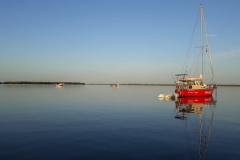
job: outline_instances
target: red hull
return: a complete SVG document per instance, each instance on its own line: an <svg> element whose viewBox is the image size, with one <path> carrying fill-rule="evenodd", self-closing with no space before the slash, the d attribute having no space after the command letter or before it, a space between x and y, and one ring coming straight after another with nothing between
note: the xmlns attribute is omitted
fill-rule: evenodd
<svg viewBox="0 0 240 160"><path fill-rule="evenodd" d="M214 89L176 89L175 92L176 93L180 96L178 97L198 97L211 96L213 92Z"/></svg>

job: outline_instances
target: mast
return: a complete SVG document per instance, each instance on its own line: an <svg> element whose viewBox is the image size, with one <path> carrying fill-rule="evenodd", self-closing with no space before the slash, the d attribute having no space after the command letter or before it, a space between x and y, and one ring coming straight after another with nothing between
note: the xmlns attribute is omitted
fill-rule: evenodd
<svg viewBox="0 0 240 160"><path fill-rule="evenodd" d="M200 53L202 61L202 65L201 63L202 67L202 73L201 73L203 77L203 52L202 37L202 25L203 17L202 4L199 5L200 11ZM202 81L203 83L203 78Z"/></svg>

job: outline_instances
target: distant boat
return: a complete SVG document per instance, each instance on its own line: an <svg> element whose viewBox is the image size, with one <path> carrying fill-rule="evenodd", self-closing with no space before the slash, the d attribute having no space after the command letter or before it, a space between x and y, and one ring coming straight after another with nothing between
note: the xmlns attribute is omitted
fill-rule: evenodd
<svg viewBox="0 0 240 160"><path fill-rule="evenodd" d="M195 47L193 48L198 48L200 51L200 55L194 57L194 58L198 57L198 60L194 59L196 60L187 59L188 58L187 56L185 61L185 62L194 63L190 65L192 67L188 69L186 64L183 66L186 67L186 71L187 72L182 72L185 74L177 74L176 76L177 80L176 84L175 93L179 95L179 97L184 97L205 96L211 96L216 86L212 64L212 61L210 53L210 48L208 42L208 36L206 32L206 25L204 19L203 13L202 4L199 5L200 11L200 45L199 47ZM205 46L206 47L206 51L208 54L208 58L210 63L212 76L211 74L211 81L213 81L209 84L204 84L203 79L203 72L205 68L204 66L205 62L203 54L203 50ZM203 33L202 29L204 29L206 40L205 44L203 44ZM192 78L192 76L188 77L192 71L196 74ZM193 68L193 66L197 66L196 67L197 68ZM199 72L198 74L199 70L201 70L200 73ZM197 63L197 61L201 62ZM197 64L200 65L198 67ZM189 57L189 52L188 55ZM199 77L197 76L200 75Z"/></svg>
<svg viewBox="0 0 240 160"><path fill-rule="evenodd" d="M62 87L63 85L63 83L58 83L60 84L55 84L56 87Z"/></svg>
<svg viewBox="0 0 240 160"><path fill-rule="evenodd" d="M115 87L119 87L119 84L110 84L110 86Z"/></svg>

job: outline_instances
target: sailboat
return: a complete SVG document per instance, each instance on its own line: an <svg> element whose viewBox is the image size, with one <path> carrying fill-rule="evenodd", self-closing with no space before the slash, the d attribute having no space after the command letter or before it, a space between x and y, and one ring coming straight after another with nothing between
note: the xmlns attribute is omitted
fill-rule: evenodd
<svg viewBox="0 0 240 160"><path fill-rule="evenodd" d="M63 83L59 83L54 85L57 87L61 87L65 84Z"/></svg>
<svg viewBox="0 0 240 160"><path fill-rule="evenodd" d="M208 43L208 36L206 32L206 24L204 20L204 16L202 6L202 4L199 5L200 13L200 46L196 48L200 48L200 53L198 57L200 61L201 69L198 68L199 71L198 76L194 76L190 75L190 71L194 70L194 69L191 68L189 72L187 69L187 71L180 74L175 75L177 80L176 85L175 92L178 96L179 97L190 97L201 96L199 97L207 96L211 96L213 92L216 87L213 68L212 63L212 59L210 53L210 47ZM211 81L213 81L209 84L204 84L203 78L204 79L205 78L203 75L205 60L204 62L204 57L203 50L206 49L211 68ZM204 44L203 43L203 35L205 35L206 40ZM203 34L203 29L204 31L205 34Z"/></svg>

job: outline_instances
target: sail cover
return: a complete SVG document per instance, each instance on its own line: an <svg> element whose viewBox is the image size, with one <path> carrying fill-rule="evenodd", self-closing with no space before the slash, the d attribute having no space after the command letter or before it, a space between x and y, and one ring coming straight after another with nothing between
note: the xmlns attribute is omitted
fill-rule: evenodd
<svg viewBox="0 0 240 160"><path fill-rule="evenodd" d="M184 77L179 80L180 81L185 82L198 81L202 81L203 78L201 74L199 77L191 78Z"/></svg>

